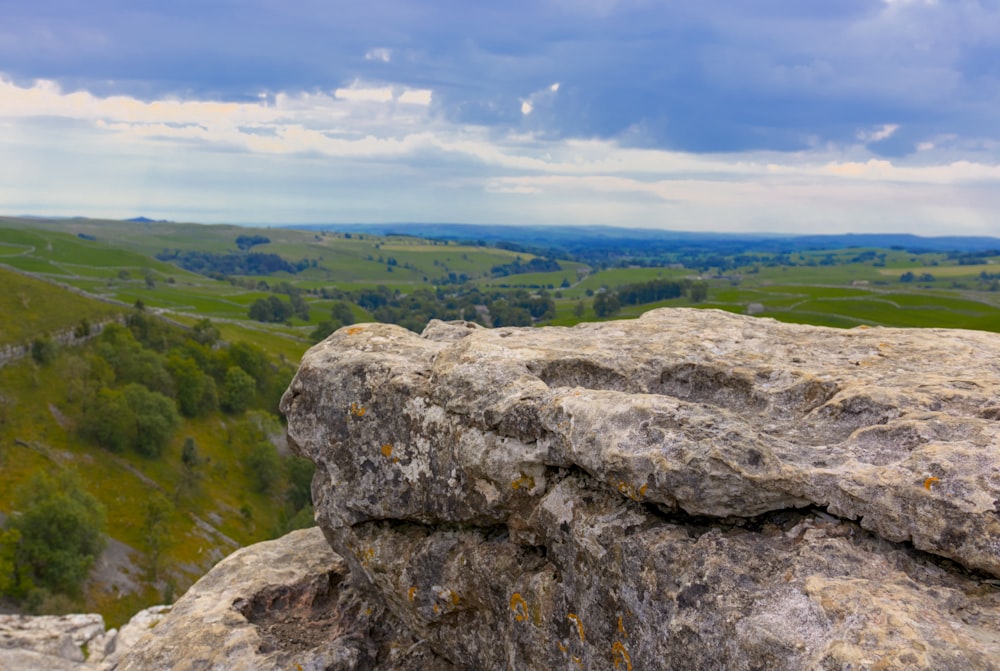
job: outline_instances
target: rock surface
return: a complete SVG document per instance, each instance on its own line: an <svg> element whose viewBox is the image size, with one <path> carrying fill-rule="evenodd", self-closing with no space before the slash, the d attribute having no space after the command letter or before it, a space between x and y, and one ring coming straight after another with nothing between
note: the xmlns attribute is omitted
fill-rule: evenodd
<svg viewBox="0 0 1000 671"><path fill-rule="evenodd" d="M322 671L376 668L379 663L387 669L451 669L451 664L437 658L428 647L393 625L394 619L379 605L359 600L347 582L344 562L331 551L321 531L316 527L291 533L279 539L246 547L225 558L181 597L162 621L135 643L114 670L119 671L147 671L151 669L253 671L283 670Z"/></svg>
<svg viewBox="0 0 1000 671"><path fill-rule="evenodd" d="M340 330L308 352L282 403L291 445L318 465L313 488L318 520L333 548L341 554L369 600L382 604L436 654L461 668L602 669L1000 669L1000 423L1000 335L957 330L825 329L699 310L657 310L637 320L542 329L482 329L469 324L432 322L421 336L388 324L357 325Z"/></svg>
<svg viewBox="0 0 1000 671"><path fill-rule="evenodd" d="M170 610L171 606L155 606L139 612L120 630L113 629L106 631L103 617L98 614L75 614L55 616L37 616L0 614L0 669L32 671L36 669L48 671L94 671L112 669L134 643L154 627Z"/></svg>

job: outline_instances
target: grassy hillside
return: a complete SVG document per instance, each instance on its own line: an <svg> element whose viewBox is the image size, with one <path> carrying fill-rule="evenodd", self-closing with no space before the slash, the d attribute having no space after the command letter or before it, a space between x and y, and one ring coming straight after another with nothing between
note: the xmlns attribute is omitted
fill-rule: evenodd
<svg viewBox="0 0 1000 671"><path fill-rule="evenodd" d="M23 344L45 334L54 334L74 329L86 320L93 325L115 317L123 313L123 308L54 287L51 283L36 279L0 266L0 316L0 346Z"/></svg>
<svg viewBox="0 0 1000 671"><path fill-rule="evenodd" d="M119 328L118 346L108 340L110 332L80 346L53 348L42 362L28 356L0 368L0 514L17 514L24 487L38 474L76 473L85 491L95 496L107 511L109 548L80 595L69 599L42 591L27 595L31 607L43 611L72 609L102 612L111 626L119 625L138 609L174 598L218 560L238 547L278 535L295 523L291 520L297 511L293 490L302 484L293 471L296 466L284 455L283 430L275 414L277 394L288 384L300 347L267 359L264 350L242 345L238 357L225 347L213 349L192 339L196 333L163 324L148 314L129 312L130 329ZM163 378L166 393L180 394L180 377L164 377L178 359L193 362L201 356L203 369L219 368L219 395L225 394L222 372L243 360L259 382L246 410L210 410L192 417L183 416L159 455L150 456L129 448L115 451L81 431L101 388L115 390L145 376ZM3 271L4 324L32 324L54 330L124 311L41 281ZM263 488L254 465L263 458L270 481ZM150 375L135 367L131 378L116 370L126 365L152 367ZM4 336L17 341L31 332L7 328ZM143 346L130 333L146 338ZM243 333L232 331L233 342Z"/></svg>
<svg viewBox="0 0 1000 671"><path fill-rule="evenodd" d="M610 248L598 255L600 262L558 259L558 271L509 273L509 265L532 262L534 255L479 245L370 233L82 220L0 219L0 348L126 316L146 352L135 359L173 371L161 391L179 401L180 359L187 359L222 392L228 370L239 366L259 383L250 408L184 416L158 457L128 449L109 451L82 430L99 390L113 395L135 380L113 372L115 356L100 337L82 347L55 348L39 359L28 357L0 368L0 513L15 514L20 490L35 474L71 470L108 511L110 544L105 571L96 571L75 605L102 612L113 626L141 607L172 598L234 547L273 536L302 521L300 499L294 504L295 464L280 454L282 430L275 415L277 397L307 346L346 309L351 320L387 319L419 331L429 318L473 318L485 322L568 325L597 318L595 300L647 282L702 284L708 293L621 307L603 318L631 318L655 307L686 306L715 308L797 322L843 327L863 325L1000 329L1000 257L870 248L724 254L663 251L664 257L629 260ZM193 272L178 265L194 258L212 264L246 261L253 254L272 255L292 269L272 272ZM256 302L275 298L288 303L294 296L305 308L271 324L252 320L248 312ZM277 479L262 490L257 469L263 454ZM149 326L155 314L188 329ZM205 318L210 319L211 345L204 337ZM56 610L66 605L51 601L40 604Z"/></svg>

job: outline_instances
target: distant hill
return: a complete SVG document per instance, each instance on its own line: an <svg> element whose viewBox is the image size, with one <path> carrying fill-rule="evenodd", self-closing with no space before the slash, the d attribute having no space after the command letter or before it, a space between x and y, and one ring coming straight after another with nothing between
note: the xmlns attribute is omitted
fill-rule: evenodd
<svg viewBox="0 0 1000 671"><path fill-rule="evenodd" d="M654 253L667 249L724 253L737 253L750 251L774 253L861 247L899 248L911 251L932 252L1000 250L1000 238L951 236L927 237L909 234L874 233L870 234L803 235L765 233L724 233L625 228L605 226L537 226L497 225L493 226L447 223L414 223L399 222L380 224L331 224L293 225L286 228L366 233L374 235L400 234L436 239L481 241L491 244L501 241L515 242L527 247L561 249L577 254L588 248L611 245L622 250L645 250Z"/></svg>

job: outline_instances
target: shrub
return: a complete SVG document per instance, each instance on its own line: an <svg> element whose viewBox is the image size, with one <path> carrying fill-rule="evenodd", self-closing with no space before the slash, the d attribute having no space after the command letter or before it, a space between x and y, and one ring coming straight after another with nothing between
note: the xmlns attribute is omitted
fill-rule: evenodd
<svg viewBox="0 0 1000 671"><path fill-rule="evenodd" d="M19 534L15 555L20 575L20 587L26 593L35 587L71 595L77 595L91 567L104 548L105 512L103 506L91 495L82 489L78 477L73 473L64 470L53 479L39 474L17 493L16 504L21 514L10 518L9 526Z"/></svg>

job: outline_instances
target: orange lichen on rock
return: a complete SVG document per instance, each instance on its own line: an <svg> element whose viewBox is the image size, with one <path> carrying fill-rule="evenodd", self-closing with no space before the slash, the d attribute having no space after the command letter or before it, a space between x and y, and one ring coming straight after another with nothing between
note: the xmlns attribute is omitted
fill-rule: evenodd
<svg viewBox="0 0 1000 671"><path fill-rule="evenodd" d="M618 641L615 641L612 648L612 654L614 666L615 669L619 669L623 662L625 666L625 671L632 671L632 665L630 657L622 642Z"/></svg>
<svg viewBox="0 0 1000 671"><path fill-rule="evenodd" d="M519 622L526 620L528 616L528 611L527 604L523 597L518 593L515 592L511 598L510 603L510 610L515 613L515 619Z"/></svg>
<svg viewBox="0 0 1000 671"><path fill-rule="evenodd" d="M586 641L585 637L584 628L582 622L578 616L574 613L569 613L566 618L574 622L577 628L579 637L582 642Z"/></svg>

